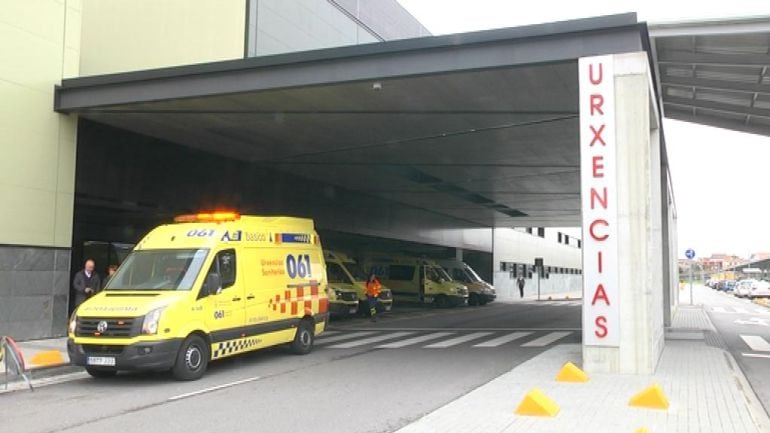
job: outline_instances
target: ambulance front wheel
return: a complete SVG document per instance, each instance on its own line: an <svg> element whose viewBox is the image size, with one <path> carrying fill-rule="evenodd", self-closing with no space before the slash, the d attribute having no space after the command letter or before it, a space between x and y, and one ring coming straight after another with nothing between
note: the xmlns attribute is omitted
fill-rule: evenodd
<svg viewBox="0 0 770 433"><path fill-rule="evenodd" d="M314 341L314 323L309 319L303 319L298 325L294 340L291 345L291 351L296 354L302 355L310 353L312 349Z"/></svg>
<svg viewBox="0 0 770 433"><path fill-rule="evenodd" d="M183 342L179 350L172 372L173 376L178 380L188 381L200 379L205 372L210 357L208 347L205 340L199 335L194 334L187 337Z"/></svg>

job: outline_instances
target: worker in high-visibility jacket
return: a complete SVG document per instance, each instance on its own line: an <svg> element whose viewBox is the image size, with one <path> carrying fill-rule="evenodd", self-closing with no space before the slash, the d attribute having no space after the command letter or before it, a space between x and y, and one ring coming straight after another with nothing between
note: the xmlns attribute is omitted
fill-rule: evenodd
<svg viewBox="0 0 770 433"><path fill-rule="evenodd" d="M367 279L366 286L367 300L370 314L370 318L372 321L376 321L376 315L377 311L376 307L381 290L382 286L379 280L375 274L371 273Z"/></svg>

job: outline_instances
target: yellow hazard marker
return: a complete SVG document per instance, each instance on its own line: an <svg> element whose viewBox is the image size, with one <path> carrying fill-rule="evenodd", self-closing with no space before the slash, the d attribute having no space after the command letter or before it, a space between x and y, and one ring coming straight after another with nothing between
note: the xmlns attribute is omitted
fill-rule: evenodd
<svg viewBox="0 0 770 433"><path fill-rule="evenodd" d="M49 351L45 351L37 352L30 360L30 364L36 367L40 367L56 365L64 364L64 360L60 351L56 350Z"/></svg>
<svg viewBox="0 0 770 433"><path fill-rule="evenodd" d="M589 381L588 375L581 369L571 362L564 363L564 365L556 375L556 382L562 382L583 383Z"/></svg>
<svg viewBox="0 0 770 433"><path fill-rule="evenodd" d="M660 409L664 410L669 408L669 402L660 385L656 383L646 388L631 398L629 402L629 406L653 409Z"/></svg>
<svg viewBox="0 0 770 433"><path fill-rule="evenodd" d="M553 417L559 412L560 408L556 403L537 388L532 388L525 396L515 411L516 415L530 416Z"/></svg>
<svg viewBox="0 0 770 433"><path fill-rule="evenodd" d="M634 433L650 433L649 431L646 427L642 427L634 431Z"/></svg>

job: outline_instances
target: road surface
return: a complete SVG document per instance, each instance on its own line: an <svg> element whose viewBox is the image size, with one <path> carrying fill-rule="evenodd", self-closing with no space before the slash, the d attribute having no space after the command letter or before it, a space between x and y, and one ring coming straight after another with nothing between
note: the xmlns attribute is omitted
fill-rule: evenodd
<svg viewBox="0 0 770 433"><path fill-rule="evenodd" d="M34 393L22 392L0 395L0 419L2 430L16 433L35 432L57 432L100 433L107 431L164 433L186 431L267 432L391 432L448 403L556 344L580 342L580 301L553 301L549 302L494 303L483 307L465 307L448 310L422 309L396 313L375 323L360 319L334 322L329 333L317 340L314 352L306 356L291 355L284 349L270 349L213 363L204 378L195 382L176 382L167 374L127 374L105 380L87 378L37 389Z"/></svg>
<svg viewBox="0 0 770 433"><path fill-rule="evenodd" d="M763 405L766 411L770 412L770 309L753 303L748 300L736 298L731 294L715 291L703 286L694 286L695 303L702 303L711 320L728 349L737 361Z"/></svg>

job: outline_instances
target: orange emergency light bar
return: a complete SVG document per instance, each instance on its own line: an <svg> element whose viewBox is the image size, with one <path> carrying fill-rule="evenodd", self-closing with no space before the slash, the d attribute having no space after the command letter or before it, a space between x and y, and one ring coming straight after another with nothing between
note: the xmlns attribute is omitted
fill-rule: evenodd
<svg viewBox="0 0 770 433"><path fill-rule="evenodd" d="M175 217L174 221L178 223L201 222L220 222L235 221L240 219L240 214L236 212L224 211L219 211L215 212L180 215Z"/></svg>

